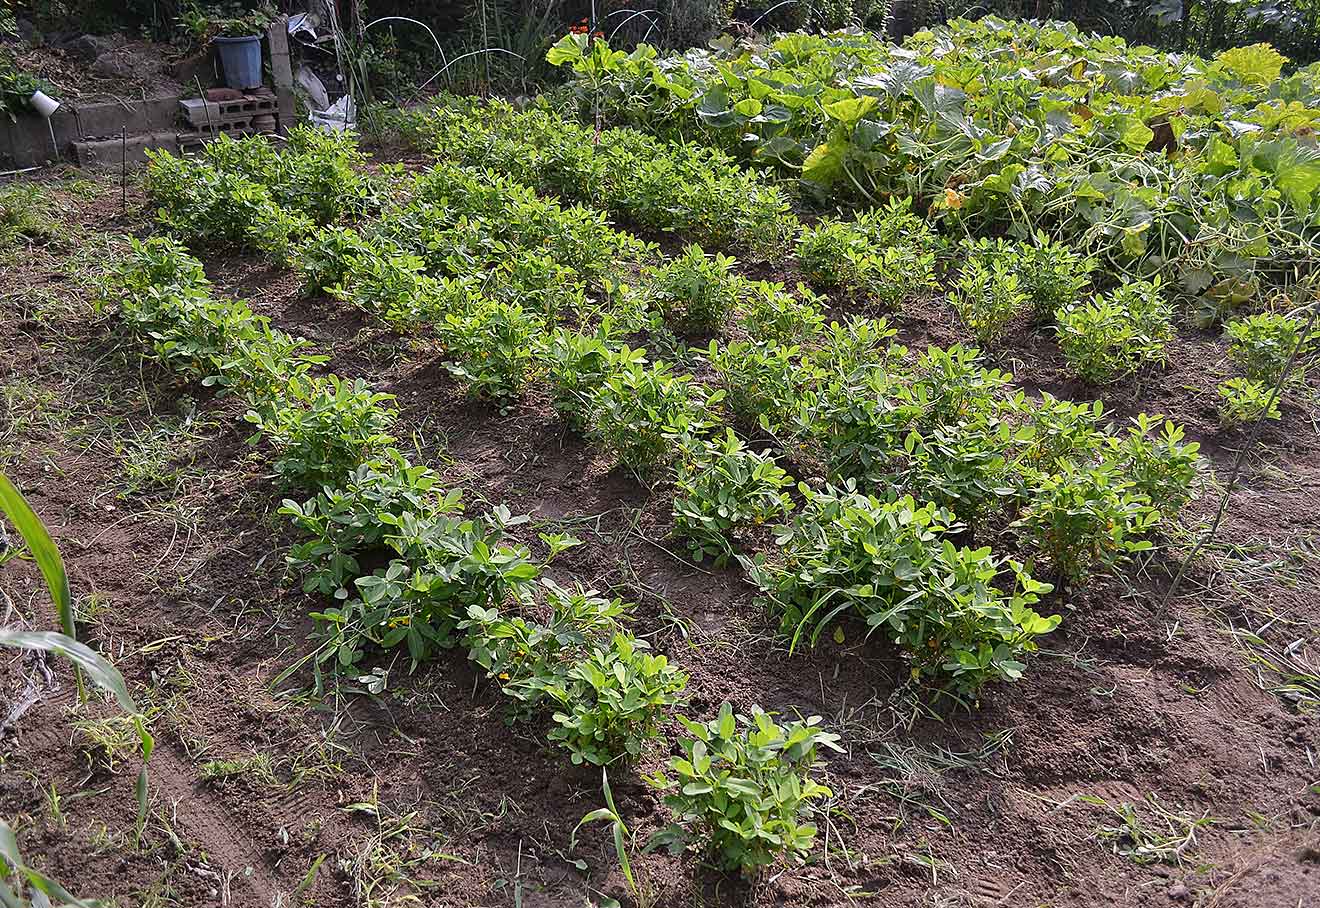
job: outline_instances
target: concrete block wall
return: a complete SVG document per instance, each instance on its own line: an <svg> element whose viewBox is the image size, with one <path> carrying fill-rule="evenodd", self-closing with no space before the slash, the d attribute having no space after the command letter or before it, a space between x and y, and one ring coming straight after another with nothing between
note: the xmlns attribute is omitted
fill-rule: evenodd
<svg viewBox="0 0 1320 908"><path fill-rule="evenodd" d="M88 140L118 138L124 129L130 138L136 135L158 133L176 129L179 119L179 95L170 95L144 99L90 103L65 102L51 119L50 124L34 114L18 116L16 122L0 116L0 166L11 169L43 165L56 159L51 137L52 128L59 158L66 161L74 161L73 143Z"/></svg>

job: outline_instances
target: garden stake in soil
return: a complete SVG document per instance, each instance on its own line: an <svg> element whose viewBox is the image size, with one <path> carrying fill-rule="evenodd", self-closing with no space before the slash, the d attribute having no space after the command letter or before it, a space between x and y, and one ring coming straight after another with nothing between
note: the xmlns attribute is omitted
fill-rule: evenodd
<svg viewBox="0 0 1320 908"><path fill-rule="evenodd" d="M1268 405L1257 418L1245 443L1237 455L1230 470L1229 479L1221 498L1211 525L1205 534L1182 561L1159 605L1158 612L1165 613L1189 565L1216 533L1227 510L1230 497L1235 487L1247 454L1253 448L1269 409ZM1295 347L1289 357L1285 366L1270 392L1268 402L1272 405L1284 385L1287 377L1310 337L1312 328L1320 311L1320 299L1315 299L1309 306L1310 312Z"/></svg>

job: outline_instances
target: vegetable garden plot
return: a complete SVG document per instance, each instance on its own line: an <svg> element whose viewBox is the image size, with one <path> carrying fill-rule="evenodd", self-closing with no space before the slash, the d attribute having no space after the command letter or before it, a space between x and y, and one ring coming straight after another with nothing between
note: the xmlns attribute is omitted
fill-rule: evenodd
<svg viewBox="0 0 1320 908"><path fill-rule="evenodd" d="M1120 39L1082 35L1071 24L1007 22L990 17L917 33L899 47L865 34L785 35L758 46L734 45L661 58L646 44L628 54L582 36L568 35L550 52L551 61L572 69L574 95L582 107L651 131L708 142L755 163L801 175L825 197L878 203L892 194L911 198L951 230L1029 237L1038 230L1093 251L1118 273L1161 274L1214 313L1310 269L1320 207L1320 157L1312 137L1319 114L1316 65L1283 76L1286 59L1265 44L1233 49L1208 60L1128 46Z"/></svg>
<svg viewBox="0 0 1320 908"><path fill-rule="evenodd" d="M19 843L67 886L79 861L92 888L135 903L160 890L180 904L206 904L226 873L231 900L385 905L405 896L492 905L541 898L642 903L847 903L872 896L903 905L990 895L1071 904L1166 902L1177 887L1233 905L1307 891L1306 825L1315 697L1296 638L1306 639L1316 523L1296 485L1314 478L1320 448L1307 422L1316 380L1292 369L1259 467L1187 591L1162 605L1169 577L1207 516L1242 434L1215 413L1220 378L1271 389L1307 339L1294 305L1236 313L1222 335L1197 328L1164 282L1115 276L1086 249L1048 238L963 243L904 202L801 224L772 176L743 171L729 157L631 133L561 130L558 145L540 142L563 118L464 101L449 104L420 128L493 150L481 169L458 141L451 157L412 175L390 166L368 170L352 139L301 140L279 155L225 140L200 162L156 161L142 218L175 235L118 244L94 321L81 291L38 319L37 337L82 332L44 359L24 330L5 328L31 387L53 387L90 360L119 377L108 410L141 421L141 398L189 400L206 435L196 489L117 497L130 527L74 503L94 496L125 455L94 441L67 489L45 489L26 439L15 441L20 484L66 515L57 536L95 540L68 559L109 602L84 613L95 640L122 640L120 665L152 723L164 776L144 847L115 840L126 821L106 802L79 808L87 759L108 791L132 788L100 742L63 757L42 739L14 749L16 767L47 766L52 787L20 792ZM718 224L698 221L701 193L657 180L643 199L597 179L623 147L671 161L697 185L745 188ZM183 535L202 541L178 561L154 514L186 512L212 514ZM126 578L99 551L146 550L148 563ZM49 421L47 447L90 417ZM321 182L295 193L285 175L311 171ZM152 627L115 605L134 596ZM6 383L11 408L35 393ZM251 218L221 218L249 198ZM1261 552L1262 525L1280 553Z"/></svg>

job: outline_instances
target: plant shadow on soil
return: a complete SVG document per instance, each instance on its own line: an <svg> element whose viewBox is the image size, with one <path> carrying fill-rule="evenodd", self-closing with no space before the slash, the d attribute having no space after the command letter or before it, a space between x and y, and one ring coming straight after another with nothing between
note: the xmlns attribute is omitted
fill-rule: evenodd
<svg viewBox="0 0 1320 908"><path fill-rule="evenodd" d="M1290 639L1315 637L1317 516L1308 498L1320 485L1320 440L1300 407L1267 431L1209 561L1162 612L1174 551L1050 598L1065 620L1018 684L991 687L973 710L912 700L893 652L855 626L789 656L738 570L691 564L670 532L669 490L640 483L562 427L536 388L505 417L464 397L423 338L402 338L332 299L300 297L295 276L250 256L211 251L202 256L218 292L243 296L278 326L312 340L332 370L398 396L400 438L478 510L499 503L585 540L555 561L550 574L635 601L638 631L690 671L691 714L709 716L723 702L822 717L845 738L846 754L826 756L825 780L835 792L812 860L750 888L686 855L634 857L651 904L918 905L1278 905L1319 894L1313 756L1320 748L1316 724L1266 689L1230 626L1279 625ZM574 766L544 743L543 726L506 723L503 701L457 649L410 675L403 659L367 663L391 672L386 692L311 698L306 666L281 685L271 681L314 649L309 614L323 605L283 576L290 531L273 513L282 495L249 447L238 407L141 364L107 317L89 317L89 293L60 274L68 253L57 248L7 268L11 281L64 298L67 305L34 321L18 293L0 302L0 385L50 391L49 412L15 409L0 435L3 465L54 530L79 594L105 601L84 629L152 705L160 751L151 764L153 813L141 848L132 846L132 766L108 773L69 723L114 714L99 702L75 710L68 671L7 733L0 784L5 816L19 817L24 854L80 892L130 904L267 905L309 881L300 897L317 906L384 904L420 882L421 904L567 906L607 895L633 905L604 826L584 826L570 855L569 831L601 802L599 770ZM1212 387L1227 372L1222 344L1212 333L1180 329L1167 370L1104 390L1076 383L1047 331L1024 326L988 356L1023 388L1081 400L1100 395L1114 418L1158 411L1183 424L1221 474L1243 439L1216 427ZM211 430L176 455L194 478L172 497L159 489L110 495L125 464L115 434L190 406ZM1145 808L1148 796L1180 814L1215 818L1180 864L1137 865L1095 834L1114 815L1079 795ZM642 777L660 768L682 729L673 721L638 767L610 773L615 796L639 841L666 822L666 809ZM922 299L889 316L909 347L967 341L947 305ZM38 624L51 618L31 564L13 561L0 568L0 589ZM118 189L105 184L72 209L73 230L101 231L118 205ZM35 664L14 659L3 680L15 696ZM1215 501L1207 494L1188 508L1187 527L1208 519ZM112 228L141 233L146 220L129 217ZM794 285L798 276L783 268L764 275ZM46 785L65 799L53 815Z"/></svg>

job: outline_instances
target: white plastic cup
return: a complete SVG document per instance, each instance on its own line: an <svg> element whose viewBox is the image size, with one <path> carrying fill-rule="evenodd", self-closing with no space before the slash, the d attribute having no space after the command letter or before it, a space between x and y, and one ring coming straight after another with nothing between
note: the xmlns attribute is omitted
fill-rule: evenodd
<svg viewBox="0 0 1320 908"><path fill-rule="evenodd" d="M61 102L47 95L43 92L39 90L33 93L29 100L32 107L43 117L49 119L61 106Z"/></svg>

